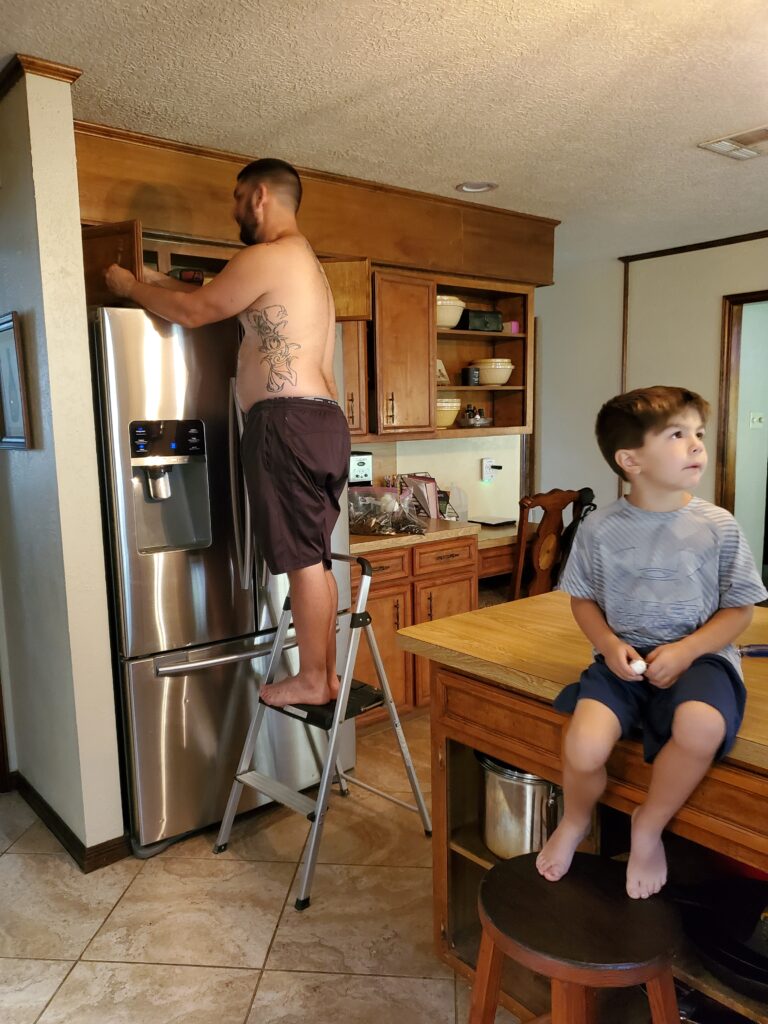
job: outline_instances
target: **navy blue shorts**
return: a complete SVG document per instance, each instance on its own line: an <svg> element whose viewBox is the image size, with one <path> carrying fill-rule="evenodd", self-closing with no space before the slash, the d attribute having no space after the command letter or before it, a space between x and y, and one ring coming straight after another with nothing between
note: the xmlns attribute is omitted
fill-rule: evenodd
<svg viewBox="0 0 768 1024"><path fill-rule="evenodd" d="M651 763L671 736L673 718L677 707L686 702L697 701L713 706L724 718L726 729L724 740L714 760L723 758L733 746L743 718L746 700L746 688L738 672L730 662L716 654L706 654L696 659L671 687L664 689L653 686L645 678L632 683L617 677L605 664L601 655L582 673L580 681L566 686L554 701L554 708L572 714L579 699L592 699L610 708L619 720L623 738L636 737L641 730L645 762ZM637 651L643 657L650 652Z"/></svg>

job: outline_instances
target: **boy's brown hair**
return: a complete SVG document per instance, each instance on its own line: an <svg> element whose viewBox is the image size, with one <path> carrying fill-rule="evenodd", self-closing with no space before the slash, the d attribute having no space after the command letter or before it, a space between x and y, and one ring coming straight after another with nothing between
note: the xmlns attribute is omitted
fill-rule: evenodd
<svg viewBox="0 0 768 1024"><path fill-rule="evenodd" d="M598 413L595 430L598 444L604 457L612 469L623 479L628 479L616 462L615 455L621 449L635 449L643 446L646 434L650 431L657 433L661 432L674 414L692 406L700 415L703 423L708 419L710 408L708 402L696 393L684 388L669 386L653 386L638 389L616 396L604 404Z"/></svg>

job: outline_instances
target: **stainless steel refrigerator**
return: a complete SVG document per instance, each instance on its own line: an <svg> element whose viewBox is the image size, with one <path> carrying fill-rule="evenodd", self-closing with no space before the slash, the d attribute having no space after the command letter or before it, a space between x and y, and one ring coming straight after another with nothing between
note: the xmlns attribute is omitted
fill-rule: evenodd
<svg viewBox="0 0 768 1024"><path fill-rule="evenodd" d="M188 330L136 309L101 308L91 311L98 390L99 421L109 554L115 650L131 835L136 849L152 853L152 845L203 827L221 819L271 644L269 634L287 592L286 577L271 577L251 543L248 502L239 461L240 413L233 394L240 331L235 320ZM323 738L287 716L269 712L254 759L257 768L296 788L306 788L318 780ZM334 563L342 607L349 606L349 571L345 563ZM348 551L348 526L344 511L333 535L333 550ZM342 760L347 768L354 763L354 734L351 722L343 739ZM280 676L297 670L297 651L287 651ZM241 811L266 799L249 790ZM341 383L341 340L335 366Z"/></svg>

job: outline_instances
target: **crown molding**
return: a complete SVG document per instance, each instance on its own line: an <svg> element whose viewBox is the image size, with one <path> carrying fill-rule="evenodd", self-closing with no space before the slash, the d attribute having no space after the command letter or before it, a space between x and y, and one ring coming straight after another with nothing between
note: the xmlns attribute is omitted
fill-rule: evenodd
<svg viewBox="0 0 768 1024"><path fill-rule="evenodd" d="M81 69L25 54L16 54L5 66L0 72L0 99L25 75L35 75L62 81L72 85L82 74Z"/></svg>

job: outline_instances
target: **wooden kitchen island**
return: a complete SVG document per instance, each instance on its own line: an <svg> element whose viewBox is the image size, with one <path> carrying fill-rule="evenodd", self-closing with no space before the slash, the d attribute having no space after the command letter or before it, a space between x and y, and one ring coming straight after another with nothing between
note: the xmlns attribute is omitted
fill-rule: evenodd
<svg viewBox="0 0 768 1024"><path fill-rule="evenodd" d="M497 861L482 840L482 770L473 752L478 750L557 783L561 778L560 744L567 718L554 710L551 703L564 685L577 679L590 660L590 646L572 619L567 595L552 593L408 627L399 632L400 643L409 651L431 661L431 699L435 942L439 955L456 971L472 979L480 931L476 908L477 888L484 871ZM668 828L672 833L768 872L768 660L744 659L744 672L749 694L745 719L734 749L726 760L714 767ZM603 803L628 814L644 799L651 774L637 741L620 741L608 765L609 780ZM768 1024L768 1008L733 991L709 974L689 949L681 949L675 968L676 976L754 1021ZM547 1010L548 984L516 965L506 964L503 1003L525 1020ZM768 642L768 609L758 607L751 626L738 641L743 644Z"/></svg>

